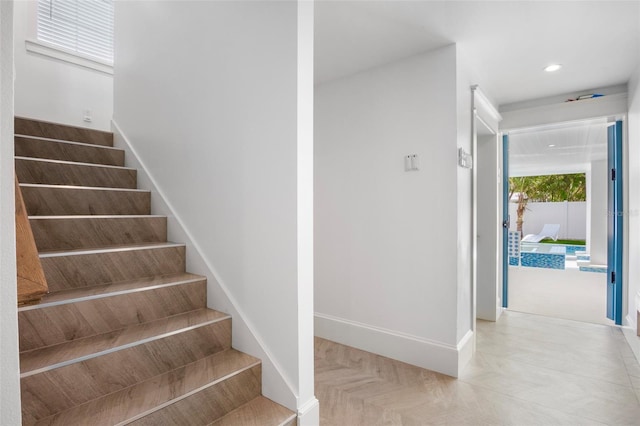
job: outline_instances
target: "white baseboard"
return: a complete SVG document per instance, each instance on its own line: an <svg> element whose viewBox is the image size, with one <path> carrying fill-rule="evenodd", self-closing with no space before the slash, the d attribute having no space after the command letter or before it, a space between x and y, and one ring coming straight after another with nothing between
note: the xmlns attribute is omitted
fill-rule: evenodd
<svg viewBox="0 0 640 426"><path fill-rule="evenodd" d="M447 375L457 377L472 357L475 349L475 334L470 329L457 346L439 342L433 341L402 333L315 312L315 332L316 336L342 344L353 347Z"/></svg>
<svg viewBox="0 0 640 426"><path fill-rule="evenodd" d="M633 318L631 314L630 312L630 314L626 316L624 321L622 325L633 329L636 331L637 323Z"/></svg>
<svg viewBox="0 0 640 426"><path fill-rule="evenodd" d="M298 415L297 424L299 426L317 426L320 424L319 401L315 398L313 398L301 406L298 410L297 415Z"/></svg>
<svg viewBox="0 0 640 426"><path fill-rule="evenodd" d="M469 363L473 357L475 353L476 341L475 343L476 334L472 330L468 330L464 337L460 341L457 345L458 361L458 371L455 377L459 377L464 369Z"/></svg>

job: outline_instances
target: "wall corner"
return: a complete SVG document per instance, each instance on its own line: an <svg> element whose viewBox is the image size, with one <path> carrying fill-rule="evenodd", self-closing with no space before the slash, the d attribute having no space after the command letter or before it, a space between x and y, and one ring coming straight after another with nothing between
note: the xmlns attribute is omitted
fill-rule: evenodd
<svg viewBox="0 0 640 426"><path fill-rule="evenodd" d="M475 353L476 349L476 333L470 329L460 341L457 346L458 358L458 368L456 377L460 377L461 375L472 359Z"/></svg>
<svg viewBox="0 0 640 426"><path fill-rule="evenodd" d="M0 1L0 280L1 284L0 289L0 339L2 343L0 350L0 382L2 390L0 394L0 411L2 424L16 425L21 423L20 379L16 277L15 218L14 167L14 60L13 36L14 1Z"/></svg>

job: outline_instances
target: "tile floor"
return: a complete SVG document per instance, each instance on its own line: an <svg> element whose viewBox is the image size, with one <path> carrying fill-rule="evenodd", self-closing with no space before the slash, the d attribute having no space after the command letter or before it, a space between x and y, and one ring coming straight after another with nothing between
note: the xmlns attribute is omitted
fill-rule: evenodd
<svg viewBox="0 0 640 426"><path fill-rule="evenodd" d="M607 274L591 272L580 272L575 261L567 261L567 269L563 270L523 267L509 267L509 309L516 311L608 325L613 325L613 321L606 319L606 302Z"/></svg>
<svg viewBox="0 0 640 426"><path fill-rule="evenodd" d="M456 379L325 340L316 338L316 395L320 401L321 426L423 425L440 424L463 425L640 425L640 365L619 328L506 311L498 323L478 321L477 353L460 378Z"/></svg>

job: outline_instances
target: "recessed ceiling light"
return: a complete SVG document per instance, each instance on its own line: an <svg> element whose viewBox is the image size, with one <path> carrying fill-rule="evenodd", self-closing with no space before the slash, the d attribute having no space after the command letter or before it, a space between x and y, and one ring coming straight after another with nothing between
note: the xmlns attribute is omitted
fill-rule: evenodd
<svg viewBox="0 0 640 426"><path fill-rule="evenodd" d="M560 64L551 64L544 68L544 71L549 72L554 72L560 69L563 66Z"/></svg>
<svg viewBox="0 0 640 426"><path fill-rule="evenodd" d="M548 147L551 148L557 146L554 144L549 144Z"/></svg>

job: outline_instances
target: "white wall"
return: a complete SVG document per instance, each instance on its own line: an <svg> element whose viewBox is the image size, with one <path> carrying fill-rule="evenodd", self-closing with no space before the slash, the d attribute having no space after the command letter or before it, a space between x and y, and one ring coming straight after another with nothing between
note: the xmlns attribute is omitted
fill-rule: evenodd
<svg viewBox="0 0 640 426"><path fill-rule="evenodd" d="M607 214L608 208L607 196L608 186L608 168L606 160L598 160L591 163L591 196L590 207L591 211L589 252L592 264L607 265L607 236L608 218Z"/></svg>
<svg viewBox="0 0 640 426"><path fill-rule="evenodd" d="M531 234L538 234L545 224L559 224L560 228L558 237L561 239L587 239L587 229L589 225L587 221L587 202L528 202L524 216L523 231L524 235ZM509 203L509 212L511 216L511 230L516 230L517 207L517 203ZM606 191L606 180L605 183L604 181Z"/></svg>
<svg viewBox="0 0 640 426"><path fill-rule="evenodd" d="M628 134L628 188L626 194L628 210L628 234L626 239L628 244L628 277L626 285L628 289L627 297L628 313L625 324L634 328L637 327L636 317L639 306L637 305L640 295L640 256L640 217L640 164L637 160L640 156L640 67L634 74L629 84L629 107L627 124Z"/></svg>
<svg viewBox="0 0 640 426"><path fill-rule="evenodd" d="M25 45L25 39L35 40L36 23L35 14L37 1L16 1L15 6L15 71L16 75L15 86L15 115L104 130L109 130L113 107L113 76L105 73L27 51ZM83 110L91 110L93 121L89 123L83 121Z"/></svg>
<svg viewBox="0 0 640 426"><path fill-rule="evenodd" d="M297 347L298 365L298 426L317 426L320 422L319 401L314 397L315 369L313 297L314 285L314 194L313 190L314 168L314 59L315 3L308 1L299 1L297 13L297 183L297 262L298 298L297 303L298 343Z"/></svg>
<svg viewBox="0 0 640 426"><path fill-rule="evenodd" d="M452 375L457 375L458 335L458 213L456 59L455 45L443 48L317 86L315 98L315 291L316 335ZM418 154L420 161L420 171L405 172L403 158L409 154ZM465 315L471 315L466 306Z"/></svg>
<svg viewBox="0 0 640 426"><path fill-rule="evenodd" d="M472 330L474 318L473 295L473 248L472 243L473 221L473 168L457 167L457 157L455 162L449 163L450 167L456 167L457 179L457 197L455 210L457 215L456 237L457 241L457 322L456 341L468 340ZM465 62L466 56L461 48L456 48L456 148L463 148L466 152L473 153L472 120L476 119L472 116L472 94L471 85L478 82L472 80L470 67ZM465 350L466 361L470 360L471 354ZM475 348L474 343L464 349Z"/></svg>
<svg viewBox="0 0 640 426"><path fill-rule="evenodd" d="M13 114L13 1L0 1L0 8L0 283L0 343L0 414L1 424L19 425L21 421L18 342L16 274L15 230L14 173Z"/></svg>
<svg viewBox="0 0 640 426"><path fill-rule="evenodd" d="M311 211L312 182L300 168L310 163L312 148L312 56L306 53L312 41L313 9L295 2L116 2L116 52L114 120L174 214L173 222L177 222L193 243L187 254L197 248L205 266L193 268L198 262L189 261L191 271L208 274L209 307L233 313L233 346L263 358L263 390L265 395L293 409L306 410L313 403L312 282L310 259L313 250ZM304 51L299 56L298 41Z"/></svg>
<svg viewBox="0 0 640 426"><path fill-rule="evenodd" d="M586 215L587 206L587 202L565 202L566 210L566 234L569 239L586 239L587 233L586 229L587 225Z"/></svg>

